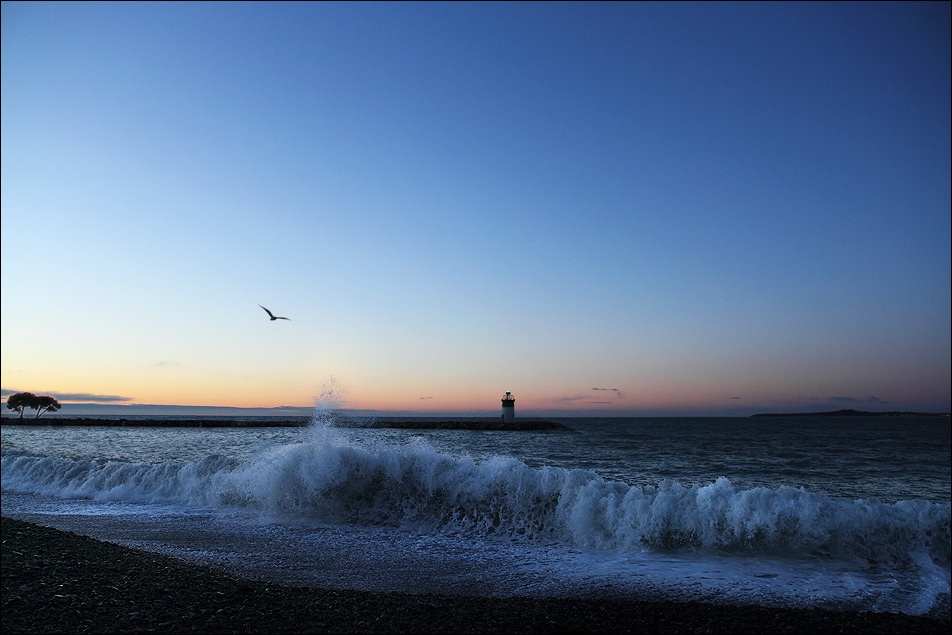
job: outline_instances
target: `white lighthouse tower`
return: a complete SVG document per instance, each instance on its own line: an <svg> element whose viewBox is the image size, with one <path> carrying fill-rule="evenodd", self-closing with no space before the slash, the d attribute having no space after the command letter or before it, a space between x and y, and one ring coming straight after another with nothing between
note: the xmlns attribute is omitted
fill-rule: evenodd
<svg viewBox="0 0 952 635"><path fill-rule="evenodd" d="M506 423L514 421L514 403L515 399L512 395L510 391L506 391L505 395L502 398L502 421Z"/></svg>

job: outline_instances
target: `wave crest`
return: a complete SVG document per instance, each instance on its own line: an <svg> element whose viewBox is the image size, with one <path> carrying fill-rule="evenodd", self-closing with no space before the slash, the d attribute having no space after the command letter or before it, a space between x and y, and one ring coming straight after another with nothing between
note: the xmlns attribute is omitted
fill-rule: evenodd
<svg viewBox="0 0 952 635"><path fill-rule="evenodd" d="M277 447L246 462L216 455L191 463L136 464L113 461L74 461L10 451L2 456L2 485L5 490L71 498L243 508L264 514L339 524L389 525L417 530L559 542L579 547L615 551L694 551L734 555L804 556L899 564L927 560L948 571L950 562L950 505L913 500L887 504L874 500L843 501L794 487L739 489L723 476L710 484L686 486L672 480L643 488L604 480L593 472L545 467L536 470L511 457L496 457L482 463L441 454L420 440L405 446L368 449L338 444L330 431L322 429L309 442Z"/></svg>

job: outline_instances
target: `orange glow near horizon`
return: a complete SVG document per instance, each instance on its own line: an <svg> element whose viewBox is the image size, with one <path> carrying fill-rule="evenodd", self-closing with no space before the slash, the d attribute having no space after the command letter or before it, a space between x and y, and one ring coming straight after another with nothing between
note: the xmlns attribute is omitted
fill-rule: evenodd
<svg viewBox="0 0 952 635"><path fill-rule="evenodd" d="M208 373L208 369L151 367L132 372L121 372L102 367L78 374L75 367L64 364L55 372L3 373L4 390L73 396L60 401L65 405L72 403L205 407L268 408L287 407L310 408L321 402L332 407L353 410L432 413L450 412L495 413L506 390L511 390L516 399L516 412L540 411L574 413L685 412L717 414L729 410L796 411L815 407L824 401L787 395L768 382L749 382L743 392L716 378L695 377L689 380L640 379L635 387L593 380L589 385L552 388L541 382L497 381L481 377L462 386L444 378L425 389L414 388L408 380L383 382L377 377L358 377L352 380L330 378L322 382L293 381L288 374L260 379L222 370ZM837 402L830 402L829 409L837 409ZM846 401L839 407L852 407ZM808 395L809 386L801 392Z"/></svg>

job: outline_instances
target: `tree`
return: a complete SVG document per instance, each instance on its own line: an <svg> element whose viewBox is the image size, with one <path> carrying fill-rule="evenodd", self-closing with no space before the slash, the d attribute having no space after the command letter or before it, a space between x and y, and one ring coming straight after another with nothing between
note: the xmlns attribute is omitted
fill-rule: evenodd
<svg viewBox="0 0 952 635"><path fill-rule="evenodd" d="M61 408L61 407L57 400L50 396L36 396L33 403L29 405L37 410L36 418L38 419L44 412L55 412Z"/></svg>
<svg viewBox="0 0 952 635"><path fill-rule="evenodd" d="M12 394L7 400L7 408L19 413L21 419L26 408L34 408L37 412L36 416L37 420L44 412L55 412L62 407L55 398L50 396L38 396L32 393L26 392Z"/></svg>
<svg viewBox="0 0 952 635"><path fill-rule="evenodd" d="M24 410L29 407L34 407L33 405L37 397L33 393L25 392L20 392L9 396L7 400L7 408L16 412L19 413L19 417L22 421Z"/></svg>

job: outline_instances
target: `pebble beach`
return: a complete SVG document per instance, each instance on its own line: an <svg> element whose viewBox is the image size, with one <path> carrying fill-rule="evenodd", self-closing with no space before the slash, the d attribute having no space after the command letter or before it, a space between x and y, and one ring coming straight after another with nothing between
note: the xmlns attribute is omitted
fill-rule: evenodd
<svg viewBox="0 0 952 635"><path fill-rule="evenodd" d="M902 614L778 609L688 603L479 597L404 593L383 593L289 587L243 578L233 573L4 517L2 523L2 632L11 633L505 633L949 633L950 621Z"/></svg>

